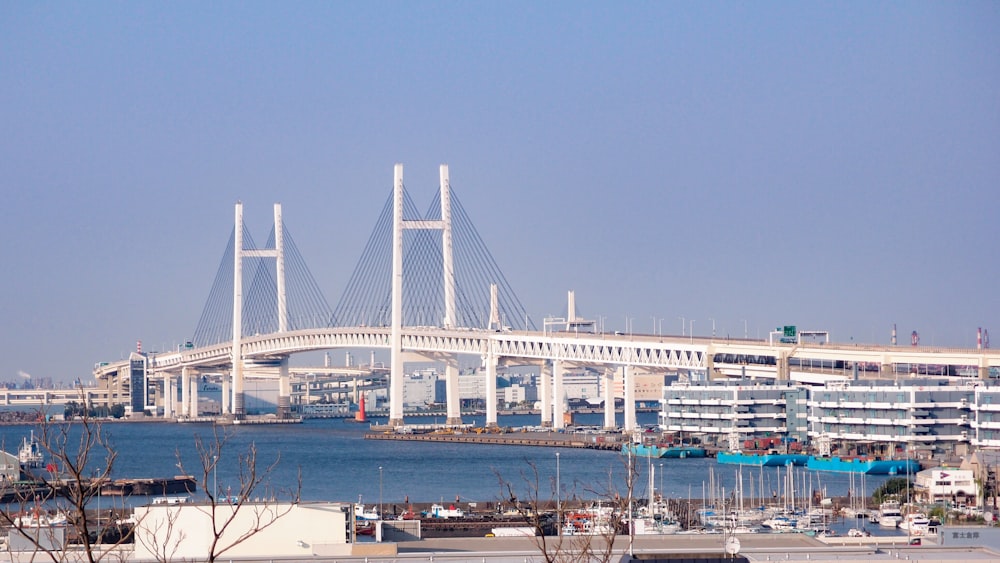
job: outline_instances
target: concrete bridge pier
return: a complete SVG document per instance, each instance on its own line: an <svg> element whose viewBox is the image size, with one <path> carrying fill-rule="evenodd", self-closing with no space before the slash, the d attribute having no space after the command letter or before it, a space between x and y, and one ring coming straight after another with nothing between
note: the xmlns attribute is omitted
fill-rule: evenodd
<svg viewBox="0 0 1000 563"><path fill-rule="evenodd" d="M197 372L193 374L193 377L188 377L188 394L187 409L188 407L187 415L192 418L198 417L200 413L198 409L199 401L198 395L199 383L199 378Z"/></svg>
<svg viewBox="0 0 1000 563"><path fill-rule="evenodd" d="M616 419L614 385L614 371L610 369L605 369L602 382L603 386L604 410L604 429L609 430L616 428Z"/></svg>
<svg viewBox="0 0 1000 563"><path fill-rule="evenodd" d="M182 367L181 372L180 384L181 388L181 400L180 415L189 415L190 410L189 406L190 398L190 383L191 377L189 367Z"/></svg>
<svg viewBox="0 0 1000 563"><path fill-rule="evenodd" d="M174 405L176 398L176 393L175 380L173 374L168 373L164 373L163 382L162 384L163 388L162 398L163 402L163 413L164 418L174 418Z"/></svg>
<svg viewBox="0 0 1000 563"><path fill-rule="evenodd" d="M279 379L277 410L276 414L278 419L286 419L290 417L291 413L290 405L291 387L289 372L288 356L282 358L278 367Z"/></svg>
<svg viewBox="0 0 1000 563"><path fill-rule="evenodd" d="M624 424L623 422L624 431L628 433L634 431L637 427L634 378L632 373L633 369L629 364L622 366L624 393Z"/></svg>
<svg viewBox="0 0 1000 563"><path fill-rule="evenodd" d="M486 427L494 427L498 426L497 415L497 404L498 400L497 383L497 358L492 348L492 343L487 343L490 348L484 360L486 371Z"/></svg>
<svg viewBox="0 0 1000 563"><path fill-rule="evenodd" d="M460 404L461 405L459 389L459 371L456 358L453 356L445 358L446 403L447 414L446 425L461 425L462 422Z"/></svg>
<svg viewBox="0 0 1000 563"><path fill-rule="evenodd" d="M545 427L552 427L552 386L550 373L551 365L547 362L543 362L540 367L539 398L541 406L540 412L541 416L540 426Z"/></svg>
<svg viewBox="0 0 1000 563"><path fill-rule="evenodd" d="M559 360L552 360L553 386L553 404L554 412L552 421L554 429L565 429L566 405L563 386L563 362Z"/></svg>
<svg viewBox="0 0 1000 563"><path fill-rule="evenodd" d="M776 381L786 382L790 380L790 367L787 353L779 353L776 357Z"/></svg>

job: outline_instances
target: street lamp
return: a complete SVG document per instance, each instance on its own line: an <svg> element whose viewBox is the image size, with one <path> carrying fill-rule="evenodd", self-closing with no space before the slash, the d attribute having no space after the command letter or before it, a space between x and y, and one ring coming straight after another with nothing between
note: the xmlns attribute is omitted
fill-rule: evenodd
<svg viewBox="0 0 1000 563"><path fill-rule="evenodd" d="M556 475L557 497L557 519L558 535L562 536L561 513L561 501L560 478L560 452L555 452L556 458L556 467L557 471Z"/></svg>
<svg viewBox="0 0 1000 563"><path fill-rule="evenodd" d="M383 466L378 466L379 474L379 520L383 519L382 515L383 509Z"/></svg>
<svg viewBox="0 0 1000 563"><path fill-rule="evenodd" d="M676 317L681 320L682 334L682 336L685 336L686 320L684 317L680 316Z"/></svg>
<svg viewBox="0 0 1000 563"><path fill-rule="evenodd" d="M693 342L693 329L694 319L690 319L689 322L689 330L688 332L692 342Z"/></svg>
<svg viewBox="0 0 1000 563"><path fill-rule="evenodd" d="M745 319L743 320L744 328L744 339L748 339L748 329L747 320Z"/></svg>
<svg viewBox="0 0 1000 563"><path fill-rule="evenodd" d="M708 319L712 322L712 337L714 338L716 335L716 328L715 319L713 318Z"/></svg>

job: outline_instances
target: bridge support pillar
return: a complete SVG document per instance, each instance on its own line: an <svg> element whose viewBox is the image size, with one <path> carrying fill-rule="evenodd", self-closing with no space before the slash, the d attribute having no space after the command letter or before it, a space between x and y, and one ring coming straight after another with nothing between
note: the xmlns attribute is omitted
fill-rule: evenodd
<svg viewBox="0 0 1000 563"><path fill-rule="evenodd" d="M714 367L714 351L710 345L706 350L704 358L706 369L706 380L711 381L718 379L718 374Z"/></svg>
<svg viewBox="0 0 1000 563"><path fill-rule="evenodd" d="M487 343L491 348L485 359L486 377L486 427L495 427L498 425L497 418L497 405L498 401L497 384L497 358L492 349L492 342Z"/></svg>
<svg viewBox="0 0 1000 563"><path fill-rule="evenodd" d="M604 428L609 430L616 428L616 413L615 404L614 381L614 370L609 369L605 369L602 382L603 387L604 407Z"/></svg>
<svg viewBox="0 0 1000 563"><path fill-rule="evenodd" d="M632 371L632 366L626 365L623 368L624 404L624 417L623 428L626 433L631 433L637 428L634 377Z"/></svg>
<svg viewBox="0 0 1000 563"><path fill-rule="evenodd" d="M563 362L559 360L553 360L552 364L553 384L553 427L557 429L561 429L565 428L566 406L563 387Z"/></svg>
<svg viewBox="0 0 1000 563"><path fill-rule="evenodd" d="M541 406L540 412L541 416L540 426L545 427L552 427L552 387L550 374L551 366L548 362L543 362L540 367L539 390L539 398Z"/></svg>
<svg viewBox="0 0 1000 563"><path fill-rule="evenodd" d="M779 353L776 358L776 381L788 382L790 378L790 367L787 355Z"/></svg>
<svg viewBox="0 0 1000 563"><path fill-rule="evenodd" d="M446 361L445 369L446 391L447 425L462 425L461 410L461 400L459 390L459 372L457 362L454 357L449 357Z"/></svg>
<svg viewBox="0 0 1000 563"><path fill-rule="evenodd" d="M198 387L200 378L195 373L193 377L189 378L188 393L189 396L188 401L188 416L192 418L197 418L200 414L199 410Z"/></svg>
<svg viewBox="0 0 1000 563"><path fill-rule="evenodd" d="M185 416L189 415L190 411L189 405L190 399L190 381L191 377L188 367L182 367L180 380L181 396L181 407L180 414Z"/></svg>
<svg viewBox="0 0 1000 563"><path fill-rule="evenodd" d="M285 419L289 418L291 413L290 404L291 389L289 373L288 356L281 360L279 367L279 384L277 410L276 414L278 419Z"/></svg>
<svg viewBox="0 0 1000 563"><path fill-rule="evenodd" d="M165 372L163 382L163 413L164 418L174 418L174 404L176 400L176 392L175 381L173 375Z"/></svg>

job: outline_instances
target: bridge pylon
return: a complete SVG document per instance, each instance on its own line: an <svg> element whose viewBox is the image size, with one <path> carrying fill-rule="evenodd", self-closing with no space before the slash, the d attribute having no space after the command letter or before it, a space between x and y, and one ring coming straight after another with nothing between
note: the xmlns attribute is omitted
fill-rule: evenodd
<svg viewBox="0 0 1000 563"><path fill-rule="evenodd" d="M391 344L390 403L389 426L399 426L403 424L402 413L404 368L402 350L403 274L403 231L409 229L442 230L442 263L445 315L442 323L444 328L454 328L456 324L455 279L452 244L452 223L449 173L447 164L439 165L441 220L406 220L403 215L404 205L403 164L397 163L394 168L393 209ZM452 359L446 359L447 424L461 424L460 402L458 398L458 371Z"/></svg>
<svg viewBox="0 0 1000 563"><path fill-rule="evenodd" d="M285 277L285 255L281 203L274 203L275 249L245 249L243 241L243 203L238 201L235 205L234 258L234 286L231 359L232 357L232 402L227 401L228 397L223 397L224 414L231 414L236 418L245 418L244 389L244 366L242 350L242 338L243 334L242 319L244 302L243 295L243 258L274 258L276 262L276 275L278 322L278 333L286 332L288 327L288 319ZM279 405L282 399L279 395ZM288 402L287 395L284 402Z"/></svg>

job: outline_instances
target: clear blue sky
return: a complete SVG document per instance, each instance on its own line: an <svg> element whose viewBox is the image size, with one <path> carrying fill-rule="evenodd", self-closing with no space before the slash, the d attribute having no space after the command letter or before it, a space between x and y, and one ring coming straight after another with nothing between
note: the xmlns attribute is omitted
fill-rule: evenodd
<svg viewBox="0 0 1000 563"><path fill-rule="evenodd" d="M248 225L260 243L268 235L272 203L282 201L286 223L332 306L337 303L391 187L393 163L404 162L407 189L422 210L435 195L438 164L450 164L452 186L533 318L565 313L565 290L576 289L579 312L619 329L633 316L633 330L649 332L660 317L664 332L680 333L681 317L694 320L694 331L741 336L745 319L752 337L782 324L832 331L834 340L887 343L894 322L903 342L916 329L926 344L974 347L976 327L990 328L1000 340L1000 256L1000 2L630 2L365 2L0 2L0 181L3 198L0 381L19 381L18 371L62 381L88 377L95 361L120 359L142 338L146 349L170 348L193 334L231 229L234 201L244 201Z"/></svg>

